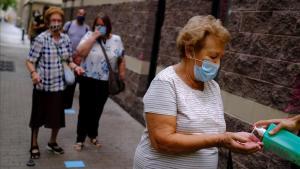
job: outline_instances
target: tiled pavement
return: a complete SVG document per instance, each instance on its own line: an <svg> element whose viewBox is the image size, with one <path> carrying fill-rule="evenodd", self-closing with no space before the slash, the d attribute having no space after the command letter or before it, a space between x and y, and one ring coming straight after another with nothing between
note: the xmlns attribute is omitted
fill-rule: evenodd
<svg viewBox="0 0 300 169"><path fill-rule="evenodd" d="M28 40L24 44L21 40L21 31L12 25L6 23L0 22L0 61L13 61L15 68L14 72L0 71L0 169L24 169L29 168L25 165L29 157L30 135L30 130L28 126L31 107L31 97L32 87L30 78L24 64L25 58L28 53ZM136 146L139 140L144 127L133 119L121 108L111 100L108 100L105 107L100 123L99 138L104 147L97 149L87 142L84 150L80 152L73 150L72 146L75 140L77 118L77 114L73 115L66 115L66 128L63 128L59 134L58 142L65 150L65 155L54 155L46 151L45 147L49 138L50 131L44 128L40 128L39 143L41 154L41 158L35 161L36 165L32 169L65 169L64 161L73 160L82 160L85 164L87 169L126 169L132 168L133 157ZM74 108L78 113L78 91L76 91L74 99Z"/></svg>

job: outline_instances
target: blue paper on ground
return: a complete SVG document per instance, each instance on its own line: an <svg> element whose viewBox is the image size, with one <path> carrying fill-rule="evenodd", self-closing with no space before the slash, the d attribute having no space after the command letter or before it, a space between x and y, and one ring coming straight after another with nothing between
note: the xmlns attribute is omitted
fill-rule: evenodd
<svg viewBox="0 0 300 169"><path fill-rule="evenodd" d="M66 114L75 114L76 113L75 110L70 108L71 109L65 109L64 112Z"/></svg>
<svg viewBox="0 0 300 169"><path fill-rule="evenodd" d="M85 165L83 161L65 161L64 163L66 168L81 168L85 167Z"/></svg>

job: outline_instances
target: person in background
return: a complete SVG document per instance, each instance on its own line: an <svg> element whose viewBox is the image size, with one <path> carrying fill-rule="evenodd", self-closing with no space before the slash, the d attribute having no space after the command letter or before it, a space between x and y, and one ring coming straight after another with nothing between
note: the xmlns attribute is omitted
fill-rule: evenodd
<svg viewBox="0 0 300 169"><path fill-rule="evenodd" d="M230 35L227 29L223 27L220 21L209 15L209 16L193 16L182 29L177 37L176 46L180 53L181 61L177 64L170 66L163 70L155 77L150 86L143 99L144 105L144 115L146 124L146 128L136 149L133 167L135 169L166 169L170 168L177 169L216 169L218 166L218 147L223 147L236 152L248 154L261 150L263 144L255 136L250 133L244 132L226 132L226 126L224 118L224 111L220 88L218 84L214 79L218 71L221 61L224 56L225 45L229 42Z"/></svg>
<svg viewBox="0 0 300 169"><path fill-rule="evenodd" d="M64 97L63 92L66 85L64 81L64 72L62 62L66 61L71 69L75 71L79 75L83 73L83 69L72 62L72 49L69 37L65 34L61 33L62 28L62 24L64 20L64 13L59 7L50 7L45 14L45 24L49 29L37 36L32 46L31 46L29 54L26 60L26 64L27 68L30 73L33 84L34 85L32 97L32 111L29 125L32 130L30 154L32 159L37 159L40 157L40 153L37 139L40 126L52 129L51 135L47 147L48 150L57 154L63 154L64 150L57 144L57 136L60 128L65 127L64 102Z"/></svg>
<svg viewBox="0 0 300 169"><path fill-rule="evenodd" d="M33 21L31 27L30 36L29 34L31 45L33 44L35 38L41 33L47 30L48 29L45 23L44 24L44 19L46 11L49 9L49 6L45 5L47 6L44 6L43 10L43 14L40 14L39 10L33 11Z"/></svg>
<svg viewBox="0 0 300 169"><path fill-rule="evenodd" d="M83 9L78 9L76 19L71 21L66 22L66 23L63 28L64 33L66 33L69 37L71 41L72 45L73 52L73 56L72 56L74 63L80 65L81 59L77 54L76 56L76 49L79 43L82 38L90 29L89 27L85 22L86 11ZM67 109L71 109L72 107L74 94L77 82L77 77L76 80L74 84L72 85L68 85L65 91L65 108Z"/></svg>
<svg viewBox="0 0 300 169"><path fill-rule="evenodd" d="M120 36L112 34L112 27L110 19L106 14L101 13L96 16L93 24L92 31L89 31L82 39L77 48L78 55L83 58L81 65L85 71L84 75L79 78L79 89L80 93L79 98L79 111L77 127L77 139L74 148L79 151L83 148L84 142L87 136L90 138L90 142L99 148L101 145L97 139L98 133L99 121L106 101L109 95L109 85L108 81L109 75L109 70L107 61L100 45L100 43L103 45L112 68L114 71L119 73L120 79L124 80L125 76L125 69L124 48Z"/></svg>

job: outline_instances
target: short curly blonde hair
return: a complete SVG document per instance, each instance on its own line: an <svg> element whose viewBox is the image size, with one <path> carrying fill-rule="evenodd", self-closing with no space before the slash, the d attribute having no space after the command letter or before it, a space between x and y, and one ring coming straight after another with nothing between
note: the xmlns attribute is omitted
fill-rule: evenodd
<svg viewBox="0 0 300 169"><path fill-rule="evenodd" d="M206 16L195 16L190 19L189 20L186 25L182 28L177 37L176 44L177 49L179 50L180 54L181 57L185 57L185 50L186 46L189 46L194 48L195 50L200 51L203 47L203 43L207 35L212 34L210 35L214 35L220 39L225 44L229 42L230 38L230 34L226 28L222 26L222 24L220 20L210 15Z"/></svg>

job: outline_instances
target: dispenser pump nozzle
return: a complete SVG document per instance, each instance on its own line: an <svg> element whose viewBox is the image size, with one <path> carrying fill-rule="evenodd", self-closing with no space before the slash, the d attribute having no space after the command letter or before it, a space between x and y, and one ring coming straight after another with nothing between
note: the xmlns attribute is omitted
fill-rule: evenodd
<svg viewBox="0 0 300 169"><path fill-rule="evenodd" d="M267 130L261 127L257 127L255 126L253 130L254 131L252 132L257 131L258 135L262 137L263 137L263 136L266 131Z"/></svg>

